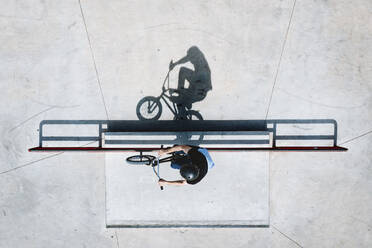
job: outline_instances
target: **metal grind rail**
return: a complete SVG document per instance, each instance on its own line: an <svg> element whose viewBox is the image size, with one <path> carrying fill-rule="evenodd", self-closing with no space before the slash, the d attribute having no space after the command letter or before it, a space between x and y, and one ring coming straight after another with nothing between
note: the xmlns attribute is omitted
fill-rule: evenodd
<svg viewBox="0 0 372 248"><path fill-rule="evenodd" d="M344 151L348 149L337 146L337 122L332 119L274 119L270 120L185 120L169 121L163 120L152 121L124 120L44 120L39 123L39 147L29 148L29 151L133 151L147 151L159 149L159 145L167 145L184 144L205 146L212 151ZM91 128L95 130L93 135L71 135L65 136L45 135L44 129L51 126L57 128L61 126ZM327 126L328 130L326 134L283 134L281 128L288 125L293 128L303 125L312 125L316 127ZM282 145L281 142L299 142L297 141L308 142L315 141L319 142L324 141L331 143L326 145ZM62 142L87 142L83 145L66 146ZM48 142L53 142L58 145L49 146ZM297 128L297 130L308 130L305 128ZM172 139L164 139L168 135ZM150 140L149 137L156 137Z"/></svg>

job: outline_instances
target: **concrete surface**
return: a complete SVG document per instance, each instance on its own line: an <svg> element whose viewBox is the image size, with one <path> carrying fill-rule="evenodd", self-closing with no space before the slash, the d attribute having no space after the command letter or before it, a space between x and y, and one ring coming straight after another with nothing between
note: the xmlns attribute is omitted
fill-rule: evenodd
<svg viewBox="0 0 372 248"><path fill-rule="evenodd" d="M121 1L75 0L59 1L43 0L19 1L1 1L0 16L0 122L1 139L0 154L0 247L166 247L170 246L193 247L372 247L371 220L372 197L371 190L371 114L372 51L370 47L372 39L372 2L368 0L345 1L293 0L273 1ZM198 45L208 59L212 72L213 90L204 101L194 105L206 119L275 118L333 118L338 120L340 144L351 149L345 153L271 153L269 162L270 170L270 229L194 229L190 228L162 229L105 229L105 159L103 154L65 153L28 153L27 148L37 145L37 124L43 119L135 119L135 105L142 96L158 94L170 59L179 59L190 45ZM171 118L169 111L162 119Z"/></svg>
<svg viewBox="0 0 372 248"><path fill-rule="evenodd" d="M237 152L231 153L219 152L210 152L216 165L210 170L202 181L196 185L176 186L165 186L163 191L160 190L157 181L158 179L151 168L152 167L126 164L125 158L130 154L106 153L106 209L106 222L108 226L149 226L153 225L166 227L173 226L268 226L269 222L268 157L268 153L256 152ZM159 171L160 177L169 180L182 180L178 170L170 168L170 162L161 164Z"/></svg>

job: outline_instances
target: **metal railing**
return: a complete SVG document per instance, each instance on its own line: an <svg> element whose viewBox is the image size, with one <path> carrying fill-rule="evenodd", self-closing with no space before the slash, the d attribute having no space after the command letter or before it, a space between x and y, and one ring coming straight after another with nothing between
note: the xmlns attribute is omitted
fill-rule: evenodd
<svg viewBox="0 0 372 248"><path fill-rule="evenodd" d="M136 148L105 147L105 145L139 145L183 144L196 145L226 145L226 147L210 147L207 149L216 150L249 150L292 151L311 150L344 151L348 149L337 146L337 122L332 119L274 119L270 120L208 121L187 121L182 123L175 121L157 121L156 124L161 123L180 131L167 131L167 128L161 128L161 131L155 131L162 125L154 125L149 122L139 121L120 121L98 120L44 120L40 122L39 129L39 146L28 150L32 151L41 151L92 150L96 151L135 150L150 150L154 147ZM97 125L97 134L92 136L44 136L43 130L46 125ZM278 125L288 124L297 125L299 124L332 125L332 133L326 134L297 135L278 134ZM83 141L92 142L97 141L99 145L92 147L70 147L58 146L50 147L44 146L44 142L50 141ZM333 146L278 146L278 141L307 141L310 140L330 140ZM141 137L150 136L161 136L163 135L173 135L177 138L169 140L161 139L148 140ZM114 140L108 138L111 136L119 136L138 135L139 139L124 139ZM211 135L229 136L233 135L237 139L204 139ZM238 145L271 145L264 147L230 147L231 144ZM258 139L242 139L241 136L260 135ZM193 141L190 137L194 135L199 136L199 139ZM214 130L199 130L204 126ZM218 131L219 124L223 127L223 131ZM110 126L116 126L116 129L110 129ZM136 131L136 127L141 127L140 131ZM125 129L131 125L128 132Z"/></svg>

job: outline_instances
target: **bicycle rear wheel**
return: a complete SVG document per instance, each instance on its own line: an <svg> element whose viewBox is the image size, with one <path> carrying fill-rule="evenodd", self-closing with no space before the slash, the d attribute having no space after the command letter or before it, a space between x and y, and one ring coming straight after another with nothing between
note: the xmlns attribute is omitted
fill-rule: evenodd
<svg viewBox="0 0 372 248"><path fill-rule="evenodd" d="M201 114L197 111L193 110L189 110L185 113L187 113L187 119L190 120L203 120L203 118Z"/></svg>
<svg viewBox="0 0 372 248"><path fill-rule="evenodd" d="M197 111L193 110L189 110L185 112L187 113L186 114L187 120L203 120L203 118L201 114ZM182 140L187 140L191 139L192 135L188 134L187 134L182 133L177 135L177 139ZM195 140L197 141L201 141L204 139L204 135L202 134L201 134L197 136ZM179 120L176 116L174 119L175 120Z"/></svg>
<svg viewBox="0 0 372 248"><path fill-rule="evenodd" d="M136 155L128 157L127 156L126 162L127 160L128 164L137 165L151 165L151 162L157 157L150 155Z"/></svg>

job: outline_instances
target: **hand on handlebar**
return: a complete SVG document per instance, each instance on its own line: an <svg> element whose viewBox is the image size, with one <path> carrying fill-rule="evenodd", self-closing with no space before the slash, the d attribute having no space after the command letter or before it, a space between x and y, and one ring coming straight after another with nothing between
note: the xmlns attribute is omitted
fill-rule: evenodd
<svg viewBox="0 0 372 248"><path fill-rule="evenodd" d="M158 182L159 186L165 186L166 180L162 179L159 179Z"/></svg>

